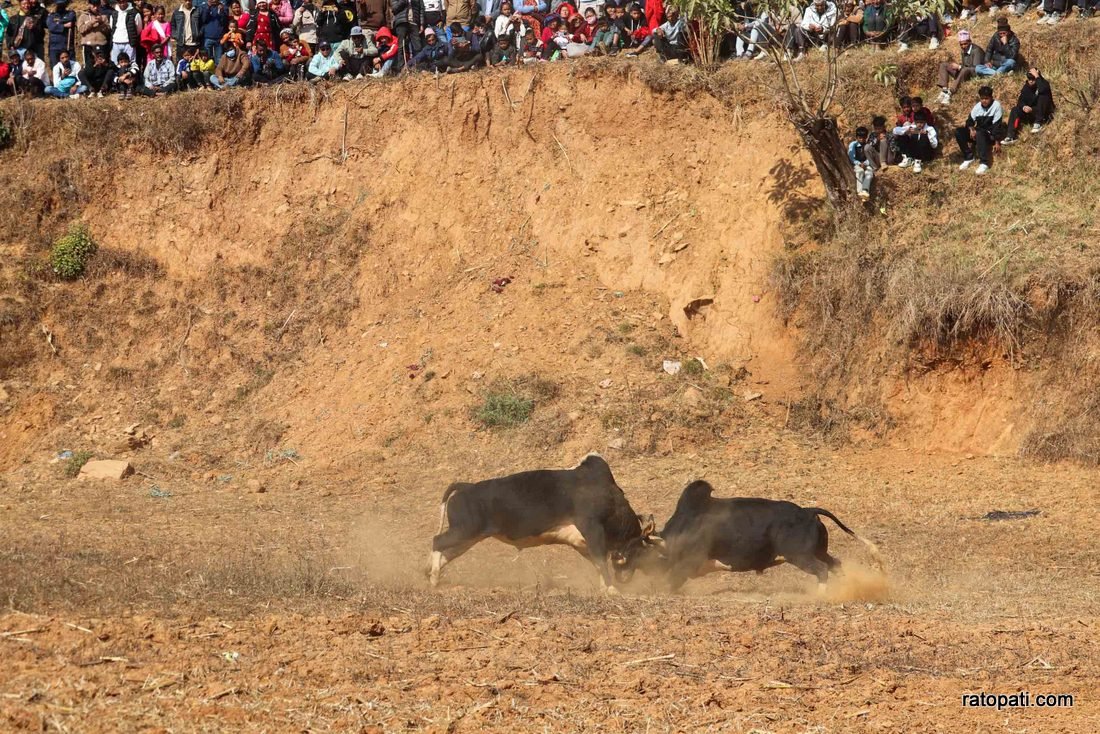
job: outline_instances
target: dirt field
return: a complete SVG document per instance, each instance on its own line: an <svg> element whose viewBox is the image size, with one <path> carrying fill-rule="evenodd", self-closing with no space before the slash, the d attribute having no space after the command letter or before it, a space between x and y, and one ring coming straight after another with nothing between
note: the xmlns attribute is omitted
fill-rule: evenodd
<svg viewBox="0 0 1100 734"><path fill-rule="evenodd" d="M8 480L2 492L4 549L0 574L7 609L0 619L5 665L0 668L0 728L39 731L350 731L697 731L776 732L1095 732L1100 724L1095 692L1100 681L1100 561L1094 540L1098 514L1088 499L1099 475L1079 468L1039 468L1009 460L830 450L762 432L720 455L611 462L636 509L667 517L685 480L705 475L726 494L758 494L823 505L881 545L890 568L885 583L863 568L862 546L834 533L833 548L851 570L821 599L809 577L786 567L758 575L717 575L689 584L683 596L664 595L643 580L619 599L600 596L588 563L562 549L513 550L489 541L446 569L444 587L431 593L420 573L446 481L503 469L461 454L442 466L431 452L415 463L381 462L361 478L315 479L306 460L269 479L262 494L236 483L166 485L135 476L120 485ZM1073 709L962 709L963 692L1074 693ZM974 519L992 510L1040 509L1031 519L996 522Z"/></svg>

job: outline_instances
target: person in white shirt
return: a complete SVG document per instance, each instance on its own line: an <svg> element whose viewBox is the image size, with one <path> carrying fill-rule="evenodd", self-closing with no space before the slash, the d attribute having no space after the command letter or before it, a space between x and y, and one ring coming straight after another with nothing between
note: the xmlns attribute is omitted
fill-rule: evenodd
<svg viewBox="0 0 1100 734"><path fill-rule="evenodd" d="M922 165L932 160L938 147L938 135L936 129L928 122L928 114L924 109L916 111L913 122L906 122L894 128L893 132L895 143L903 156L898 168L907 168L911 166L914 173L919 174L922 170Z"/></svg>
<svg viewBox="0 0 1100 734"><path fill-rule="evenodd" d="M59 61L53 68L53 84L44 88L44 94L59 98L80 98L88 89L79 82L79 76L82 66L76 61L71 59L69 50L62 50L59 55Z"/></svg>
<svg viewBox="0 0 1100 734"><path fill-rule="evenodd" d="M804 12L796 34L796 41L798 49L798 56L804 54L807 48L811 44L823 51L831 41L833 31L836 25L838 12L835 4L826 0L814 0L813 4L808 7Z"/></svg>
<svg viewBox="0 0 1100 734"><path fill-rule="evenodd" d="M18 75L14 75L16 91L22 94L29 94L33 96L42 96L49 81L46 65L42 59L38 58L33 49L25 49L22 62Z"/></svg>
<svg viewBox="0 0 1100 734"><path fill-rule="evenodd" d="M118 0L116 8L110 16L112 49L111 54L112 62L117 64L119 54L124 53L130 58L135 58L135 50L139 45L142 26L142 14L127 0Z"/></svg>

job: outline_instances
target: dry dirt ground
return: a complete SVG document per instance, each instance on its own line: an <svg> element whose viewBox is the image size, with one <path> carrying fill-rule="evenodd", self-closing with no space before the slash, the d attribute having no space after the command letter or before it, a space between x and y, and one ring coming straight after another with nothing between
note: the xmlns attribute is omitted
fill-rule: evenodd
<svg viewBox="0 0 1100 734"><path fill-rule="evenodd" d="M54 731L638 731L841 732L1092 732L1100 730L1095 692L1100 681L1100 558L1095 547L1097 472L1074 467L1038 467L1011 459L830 449L764 430L748 432L723 453L643 459L609 458L635 509L667 518L685 481L705 475L725 494L756 494L823 506L881 545L889 567L885 581L865 570L862 546L834 532L833 549L851 569L824 598L817 596L811 579L788 567L756 575L716 575L689 584L683 596L666 595L644 578L618 599L599 595L590 566L565 549L513 550L488 541L446 569L443 587L432 593L419 573L436 523L438 498L447 481L528 467L540 462L426 448L421 455L356 469L313 467L308 456L281 465L260 494L237 480L196 484L137 475L114 485L9 474L0 487L0 586L6 598L0 621L0 730ZM963 692L1074 693L1072 709L963 709ZM1030 519L998 522L976 519L992 510L1041 510Z"/></svg>

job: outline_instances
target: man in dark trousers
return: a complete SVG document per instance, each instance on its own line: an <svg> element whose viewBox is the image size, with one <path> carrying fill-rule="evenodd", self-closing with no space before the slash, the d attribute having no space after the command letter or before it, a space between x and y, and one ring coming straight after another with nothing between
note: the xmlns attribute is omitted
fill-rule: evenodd
<svg viewBox="0 0 1100 734"><path fill-rule="evenodd" d="M77 18L75 12L69 9L67 0L58 0L52 13L47 16L47 26L49 37L49 57L51 65L57 65L61 51L69 51L70 59L75 58L75 46Z"/></svg>
<svg viewBox="0 0 1100 734"><path fill-rule="evenodd" d="M1001 143L1009 146L1017 141L1020 127L1026 123L1032 123L1031 134L1039 133L1053 115L1054 107L1051 86L1038 69L1033 67L1028 71L1026 80L1020 92L1016 106L1010 112L1007 135Z"/></svg>
<svg viewBox="0 0 1100 734"><path fill-rule="evenodd" d="M979 89L979 101L972 109L964 126L956 129L955 137L964 159L958 169L965 170L974 162L975 152L980 162L976 171L976 175L984 175L992 165L992 157L995 144L1003 138L1005 125L1003 119L1003 111L999 101L995 100L993 90L990 86L984 86Z"/></svg>

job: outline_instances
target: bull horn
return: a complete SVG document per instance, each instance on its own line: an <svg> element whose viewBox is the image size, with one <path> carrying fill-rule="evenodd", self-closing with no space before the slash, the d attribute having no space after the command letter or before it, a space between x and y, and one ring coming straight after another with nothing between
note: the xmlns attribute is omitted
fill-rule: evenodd
<svg viewBox="0 0 1100 734"><path fill-rule="evenodd" d="M639 515L639 520L642 527L642 535L647 536L653 534L656 529L656 525L654 515L650 514L646 515Z"/></svg>

